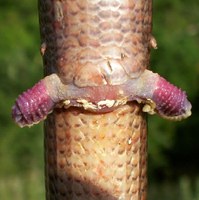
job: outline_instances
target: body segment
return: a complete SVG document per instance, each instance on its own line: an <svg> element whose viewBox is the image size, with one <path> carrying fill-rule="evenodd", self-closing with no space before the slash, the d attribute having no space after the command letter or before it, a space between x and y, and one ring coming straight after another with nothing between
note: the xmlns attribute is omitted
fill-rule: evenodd
<svg viewBox="0 0 199 200"><path fill-rule="evenodd" d="M32 88L32 92L26 92L19 96L15 106L13 108L13 115L16 119L16 122L21 126L30 126L41 121L57 106L67 108L71 106L82 107L87 110L97 113L108 112L113 111L114 109L131 101L136 101L140 103L144 106L143 111L147 112L151 114L157 113L161 115L162 117L173 120L180 120L189 117L191 114L191 105L188 100L185 92L168 82L157 74L153 73L146 69L137 79L130 79L123 84L119 85L111 85L88 87L80 88L74 85L66 85L61 82L59 77L55 74L46 77ZM39 102L37 98L36 98L40 91L42 95ZM42 110L43 115L38 115L38 111ZM46 89L41 90L41 86ZM38 91L35 95L34 91ZM26 101L22 100L26 98Z"/></svg>
<svg viewBox="0 0 199 200"><path fill-rule="evenodd" d="M125 199L140 200L146 198L147 181L146 172L146 159L147 153L146 144L147 140L146 135L146 126L143 114L140 109L138 104L130 103L105 114L95 114L79 108L71 108L64 110L56 109L53 113L49 115L48 119L45 124L46 129L45 134L46 158L46 179L47 199L57 199L62 200L71 199L92 200L97 199L110 200Z"/></svg>

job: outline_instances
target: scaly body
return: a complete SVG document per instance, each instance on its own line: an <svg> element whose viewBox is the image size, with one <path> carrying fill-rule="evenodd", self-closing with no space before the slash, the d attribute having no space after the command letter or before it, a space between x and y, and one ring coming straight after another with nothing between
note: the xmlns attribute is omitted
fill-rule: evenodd
<svg viewBox="0 0 199 200"><path fill-rule="evenodd" d="M147 69L149 65L149 55L151 46L155 48L157 44L151 34L152 4L151 0L128 0L68 0L64 1L50 0L40 0L39 7L42 44L41 51L43 57L46 77L31 89L19 96L13 109L13 117L20 126L30 126L46 118L47 115L53 111L45 121L46 173L46 179L47 199L121 199L144 200L146 196L146 124L143 112L158 113L163 117L178 120L188 117L191 113L191 106L184 92L171 84L157 74L153 73ZM135 101L142 104L138 105Z"/></svg>

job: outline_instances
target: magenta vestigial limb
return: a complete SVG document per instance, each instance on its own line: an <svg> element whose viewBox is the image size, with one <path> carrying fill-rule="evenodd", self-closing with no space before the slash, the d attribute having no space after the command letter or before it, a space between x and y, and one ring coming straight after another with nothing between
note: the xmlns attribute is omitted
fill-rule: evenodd
<svg viewBox="0 0 199 200"><path fill-rule="evenodd" d="M180 120L191 115L191 105L188 100L185 92L168 82L157 74L146 69L138 78L130 79L123 84L119 85L110 85L79 87L72 84L63 84L57 74L51 74L40 81L32 88L21 94L16 101L16 102L12 109L12 114L13 118L18 125L22 127L25 126L30 126L37 123L45 118L54 108L58 104L66 107L75 106L82 107L93 112L108 112L121 105L125 104L129 101L135 100L138 102L143 104L143 111L152 114L156 112L157 113L164 118L175 120Z"/></svg>
<svg viewBox="0 0 199 200"><path fill-rule="evenodd" d="M186 118L191 115L191 105L189 101L187 99L186 93L180 89L166 81L164 78L160 77L157 83L157 87L154 91L152 98L155 103L156 101L156 109L159 114L165 118L171 119L174 120L180 120L184 118Z"/></svg>
<svg viewBox="0 0 199 200"><path fill-rule="evenodd" d="M17 99L14 106L12 108L12 116L15 121L20 127L29 126L30 126L39 122L44 119L45 119L49 112L53 110L54 103L50 97L47 90L46 89L46 84L45 84L43 79L37 83L34 87L22 93Z"/></svg>

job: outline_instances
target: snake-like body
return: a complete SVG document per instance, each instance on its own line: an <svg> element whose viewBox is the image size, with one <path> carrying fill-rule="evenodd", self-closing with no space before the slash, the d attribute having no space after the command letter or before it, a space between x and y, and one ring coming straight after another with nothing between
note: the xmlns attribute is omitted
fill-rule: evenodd
<svg viewBox="0 0 199 200"><path fill-rule="evenodd" d="M93 199L113 200L120 199L132 200L145 199L146 193L146 125L145 120L139 106L135 103L131 103L108 113L94 114L86 111L81 108L72 108L67 110L61 109L56 110L50 115L45 124L46 174L46 181L47 199L61 200L62 199L82 199L86 200ZM45 0L40 2L40 15L42 39L46 46L46 50L44 56L45 69L47 74L54 72L58 73L64 83L72 83L79 87L105 85L110 84L122 84L130 77L137 76L148 66L150 34L151 30L151 2L142 0L140 1L105 1L101 0L87 1L53 1ZM121 61L122 56L126 57ZM109 64L113 66L111 70Z"/></svg>
<svg viewBox="0 0 199 200"><path fill-rule="evenodd" d="M41 34L41 52L43 57L46 77L31 89L19 96L13 109L13 117L20 126L30 126L48 117L45 123L45 145L46 177L46 199L51 200L79 199L128 200L146 200L146 157L147 152L146 141L146 123L143 111L151 113L157 112L163 117L177 120L188 117L191 112L191 105L187 100L185 92L169 83L163 78L148 70L150 49L152 47L156 48L156 43L151 34L152 6L152 0L39 0L39 7Z"/></svg>

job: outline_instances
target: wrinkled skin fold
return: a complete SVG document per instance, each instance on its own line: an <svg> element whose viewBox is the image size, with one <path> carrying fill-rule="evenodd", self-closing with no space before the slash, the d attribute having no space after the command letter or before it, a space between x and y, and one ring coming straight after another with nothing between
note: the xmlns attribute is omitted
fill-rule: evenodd
<svg viewBox="0 0 199 200"><path fill-rule="evenodd" d="M123 105L130 101L135 101L144 104L143 111L152 114L156 112L164 118L175 120L181 120L190 116L191 114L191 105L188 100L185 92L168 82L157 74L153 73L146 69L138 79L129 79L125 84L112 86L110 85L102 86L86 87L80 88L76 86L63 84L57 75L53 74L44 78L31 89L19 96L13 109L13 117L15 120L21 127L26 126L30 126L37 123L46 118L47 115L52 112L56 105L67 108L71 106L82 107L86 110L99 113L112 111L119 106Z"/></svg>

